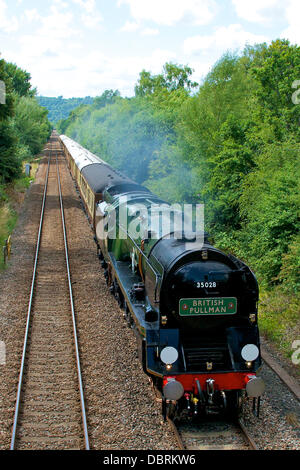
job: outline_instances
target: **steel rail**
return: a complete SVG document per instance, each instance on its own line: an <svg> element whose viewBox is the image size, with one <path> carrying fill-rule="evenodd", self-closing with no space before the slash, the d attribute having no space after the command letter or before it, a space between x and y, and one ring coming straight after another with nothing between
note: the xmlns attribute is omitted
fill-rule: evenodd
<svg viewBox="0 0 300 470"><path fill-rule="evenodd" d="M168 417L167 416L167 421L170 426L178 444L180 450L187 450L187 448L184 443L179 431L176 425L173 420Z"/></svg>
<svg viewBox="0 0 300 470"><path fill-rule="evenodd" d="M59 169L57 157L57 150L56 152L56 164L57 174L59 193L63 234L64 238L65 254L67 269L68 280L70 301L72 314L73 331L75 347L77 369L80 395L83 427L84 431L85 445L86 450L90 450L87 421L83 387L81 370L77 331L74 305L72 285L70 270L68 248L66 226L65 222L63 202Z"/></svg>
<svg viewBox="0 0 300 470"><path fill-rule="evenodd" d="M288 388L295 396L298 401L300 401L300 387L295 378L289 375L287 371L280 365L276 359L270 355L262 345L261 348L261 354L262 358L265 363L279 378Z"/></svg>
<svg viewBox="0 0 300 470"><path fill-rule="evenodd" d="M35 257L33 273L31 287L30 296L28 308L26 325L23 348L21 364L18 385L14 417L12 433L10 448L10 450L14 450L15 446L16 434L18 422L22 387L23 383L25 361L26 355L29 332L29 329L31 316L34 291L36 276L40 245L44 217L46 197L48 185L48 181L52 148L50 143L50 148L48 158L48 165L45 180L44 192L43 196L41 212L36 250Z"/></svg>
<svg viewBox="0 0 300 470"><path fill-rule="evenodd" d="M188 450L185 444L182 436L180 432L179 427L175 424L174 420L167 416L167 421L175 437L178 444L180 450ZM239 430L243 432L243 437L246 439L252 450L259 450L257 445L248 431L241 418L239 418L235 424ZM157 402L162 402L162 395L160 391L156 388L150 379L150 383ZM180 425L180 421L178 424Z"/></svg>
<svg viewBox="0 0 300 470"><path fill-rule="evenodd" d="M239 418L237 423L240 428L242 431L244 436L247 440L252 450L259 450L259 449L256 443L248 431L241 418Z"/></svg>
<svg viewBox="0 0 300 470"><path fill-rule="evenodd" d="M258 446L257 445L248 431L241 419L238 419L238 420L235 424L237 428L241 431L245 440L249 445L250 446L250 450L259 450ZM167 421L171 428L178 444L180 450L188 450L188 449L184 442L184 439L181 434L179 429L171 418L167 417Z"/></svg>

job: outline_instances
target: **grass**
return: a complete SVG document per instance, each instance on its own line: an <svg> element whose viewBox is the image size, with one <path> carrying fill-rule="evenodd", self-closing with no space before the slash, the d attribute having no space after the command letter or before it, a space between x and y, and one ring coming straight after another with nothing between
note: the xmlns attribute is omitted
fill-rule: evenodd
<svg viewBox="0 0 300 470"><path fill-rule="evenodd" d="M3 253L3 247L7 239L14 229L18 219L18 212L24 200L25 194L30 185L34 179L38 168L40 159L36 159L30 162L32 167L31 173L31 177L27 177L23 174L20 178L9 184L5 185L0 185L0 270L3 270L5 267ZM25 162L24 167L25 169Z"/></svg>
<svg viewBox="0 0 300 470"><path fill-rule="evenodd" d="M291 360L296 351L293 347L293 343L300 339L300 294L288 294L279 286L270 291L266 291L261 294L261 299L259 307L259 320L260 332L276 346L291 363L296 374L300 376L300 364L296 364Z"/></svg>
<svg viewBox="0 0 300 470"><path fill-rule="evenodd" d="M0 250L1 248L0 257L0 270L3 270L5 266L3 256L3 251L2 247L5 245L5 241L12 232L16 224L18 217L16 211L10 207L9 203L5 202L0 208Z"/></svg>

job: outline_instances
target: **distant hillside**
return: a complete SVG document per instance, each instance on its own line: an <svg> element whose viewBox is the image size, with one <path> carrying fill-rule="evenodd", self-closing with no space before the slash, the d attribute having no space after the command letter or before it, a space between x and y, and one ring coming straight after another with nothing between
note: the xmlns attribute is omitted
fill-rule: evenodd
<svg viewBox="0 0 300 470"><path fill-rule="evenodd" d="M39 96L37 98L41 106L46 108L50 111L48 116L49 120L52 124L56 124L59 120L63 119L67 119L71 111L77 107L81 105L89 105L93 103L93 98L89 96L84 98L75 98L65 99L61 96L57 97L47 97Z"/></svg>

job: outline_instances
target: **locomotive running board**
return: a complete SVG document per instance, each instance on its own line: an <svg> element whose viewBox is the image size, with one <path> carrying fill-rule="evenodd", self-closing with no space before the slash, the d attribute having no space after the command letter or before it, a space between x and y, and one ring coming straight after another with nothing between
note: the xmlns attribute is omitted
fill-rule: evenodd
<svg viewBox="0 0 300 470"><path fill-rule="evenodd" d="M140 277L136 274L132 272L130 262L118 261L115 258L113 253L109 252L108 254L112 265L113 273L117 280L119 286L123 294L128 307L132 315L138 329L141 335L145 337L146 330L159 330L159 321L151 322L145 321L145 305L144 301L135 301L132 297L131 292L134 285L140 283L141 281Z"/></svg>

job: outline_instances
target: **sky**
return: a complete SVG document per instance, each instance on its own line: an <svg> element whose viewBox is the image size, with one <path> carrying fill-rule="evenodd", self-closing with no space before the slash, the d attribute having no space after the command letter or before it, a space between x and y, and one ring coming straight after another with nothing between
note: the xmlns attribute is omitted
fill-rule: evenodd
<svg viewBox="0 0 300 470"><path fill-rule="evenodd" d="M107 89L119 90L123 96L133 96L140 72L144 69L154 74L160 73L166 61L188 66L194 69L193 79L198 82L202 80L216 61L228 50L238 51L243 49L245 45L271 41L278 38L287 38L294 44L300 44L300 0L294 0L42 0L0 0L0 49L1 57L20 66L31 74L33 87L37 87L39 95L72 97L99 96Z"/></svg>

